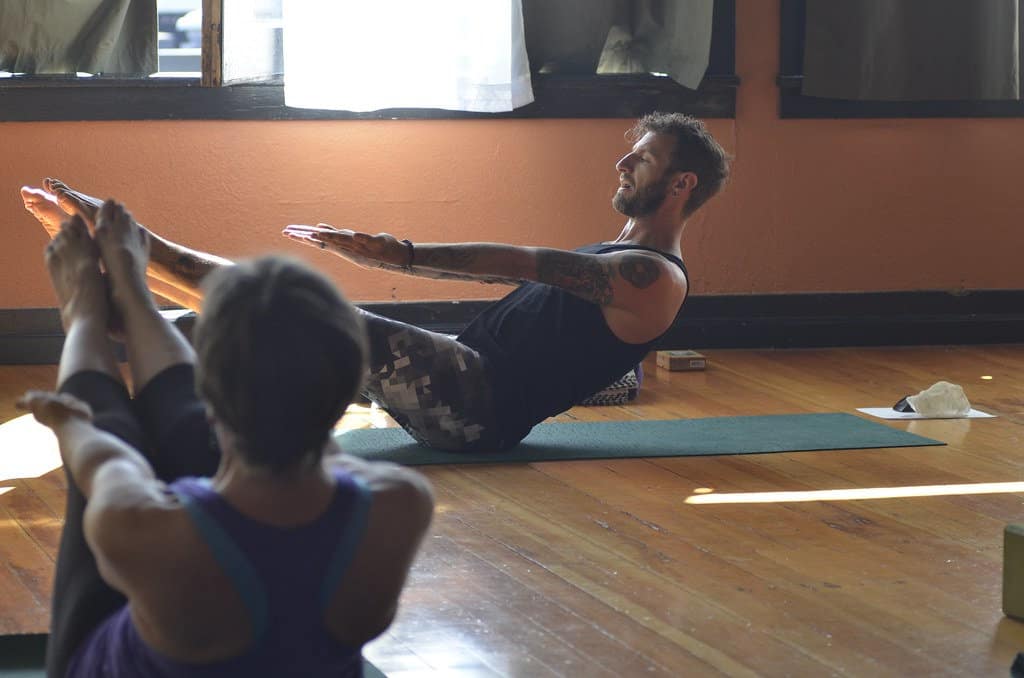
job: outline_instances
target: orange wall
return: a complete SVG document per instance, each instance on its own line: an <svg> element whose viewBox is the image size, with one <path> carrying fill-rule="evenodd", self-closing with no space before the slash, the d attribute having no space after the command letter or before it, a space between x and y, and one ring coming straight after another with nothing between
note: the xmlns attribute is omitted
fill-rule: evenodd
<svg viewBox="0 0 1024 678"><path fill-rule="evenodd" d="M0 271L0 309L49 306L55 304L40 259L46 235L22 209L16 188L51 174L92 193L124 199L139 220L172 239L233 258L272 251L292 252L330 272L352 299L362 301L488 298L500 290L469 283L437 282L363 271L278 237L283 224L323 221L425 241L488 240L567 247L616 236L623 220L609 206L616 179L613 164L623 151L626 120L506 120L502 121L156 122L0 123L0 226L5 236ZM1024 212L1020 159L1024 157L1024 120L1000 119L802 121L777 119L777 1L737 2L737 70L742 79L736 120L709 120L710 129L735 156L734 177L726 192L691 222L682 242L697 294L899 290L1022 288L1020 223Z"/></svg>

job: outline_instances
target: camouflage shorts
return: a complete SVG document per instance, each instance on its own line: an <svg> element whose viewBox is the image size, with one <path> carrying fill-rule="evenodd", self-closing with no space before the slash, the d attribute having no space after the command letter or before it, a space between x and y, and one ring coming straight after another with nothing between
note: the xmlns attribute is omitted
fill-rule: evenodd
<svg viewBox="0 0 1024 678"><path fill-rule="evenodd" d="M483 360L478 352L448 336L365 312L361 312L366 323L370 348L369 374L363 389L364 395L387 411L408 433L421 443L434 448L455 451L469 451L499 445L493 394Z"/></svg>

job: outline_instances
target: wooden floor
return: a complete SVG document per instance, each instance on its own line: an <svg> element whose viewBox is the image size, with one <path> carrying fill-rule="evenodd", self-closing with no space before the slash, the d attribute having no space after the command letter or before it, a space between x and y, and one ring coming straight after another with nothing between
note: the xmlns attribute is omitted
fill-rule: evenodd
<svg viewBox="0 0 1024 678"><path fill-rule="evenodd" d="M897 422L889 424L948 442L948 446L712 457L427 468L437 495L437 517L409 581L397 621L386 635L366 648L366 656L390 676L906 676L910 675L1005 676L1015 653L1024 649L1024 625L1001 616L1002 530L1006 522L1024 522L1024 495L1017 486L984 485L1024 481L1024 346L708 352L712 366L704 373L666 373L648 362L642 396L628 408L576 408L559 419L635 419L839 411L890 404L943 378L963 385L974 406L998 415L997 419ZM63 479L46 436L17 420L0 427L0 634L45 630L48 594L60 525ZM20 391L52 382L52 367L0 367L0 422L17 416L10 403ZM881 487L880 498L806 501L804 491ZM779 490L794 493L782 500L740 504L726 495L737 494L748 501ZM724 503L690 504L692 496L718 496ZM906 487L921 488L931 496L900 497ZM346 426L366 425L369 415L347 417Z"/></svg>

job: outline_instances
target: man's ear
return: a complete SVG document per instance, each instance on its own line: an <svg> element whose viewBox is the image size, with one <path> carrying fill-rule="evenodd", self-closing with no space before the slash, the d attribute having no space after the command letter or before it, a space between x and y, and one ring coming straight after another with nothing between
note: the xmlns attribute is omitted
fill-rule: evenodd
<svg viewBox="0 0 1024 678"><path fill-rule="evenodd" d="M673 185L675 189L691 191L698 185L698 176L693 172L681 172L676 179Z"/></svg>

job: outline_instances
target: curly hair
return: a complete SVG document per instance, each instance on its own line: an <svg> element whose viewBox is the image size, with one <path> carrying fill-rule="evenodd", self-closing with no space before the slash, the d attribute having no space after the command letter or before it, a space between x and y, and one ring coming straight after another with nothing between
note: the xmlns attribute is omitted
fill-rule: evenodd
<svg viewBox="0 0 1024 678"><path fill-rule="evenodd" d="M721 190L729 175L730 157L712 136L700 120L681 113L654 112L641 117L625 135L630 142L635 142L648 132L675 137L676 141L671 160L669 171L693 172L697 177L698 183L691 193L684 209L683 216L690 216Z"/></svg>

